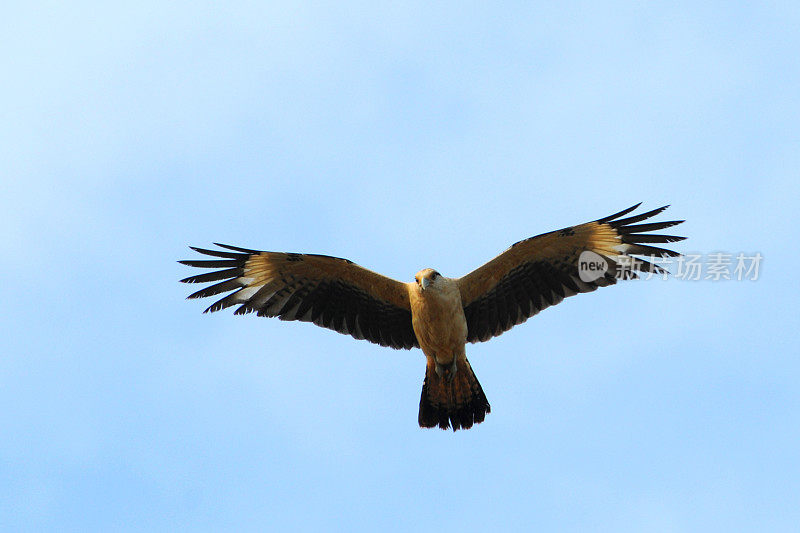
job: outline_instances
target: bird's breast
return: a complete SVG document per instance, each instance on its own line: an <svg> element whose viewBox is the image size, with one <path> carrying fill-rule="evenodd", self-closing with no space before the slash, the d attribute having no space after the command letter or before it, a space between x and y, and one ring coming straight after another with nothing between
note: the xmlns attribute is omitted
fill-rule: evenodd
<svg viewBox="0 0 800 533"><path fill-rule="evenodd" d="M412 299L411 303L413 328L423 352L430 357L435 357L441 364L450 361L452 357L463 353L467 335L467 325L460 299L460 295L434 294L425 294Z"/></svg>

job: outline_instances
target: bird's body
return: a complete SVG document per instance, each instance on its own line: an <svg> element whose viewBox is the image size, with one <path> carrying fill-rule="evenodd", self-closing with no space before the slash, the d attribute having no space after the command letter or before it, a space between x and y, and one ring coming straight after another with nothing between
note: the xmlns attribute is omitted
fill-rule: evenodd
<svg viewBox="0 0 800 533"><path fill-rule="evenodd" d="M468 329L457 281L442 276L433 269L427 268L416 274L417 283L407 283L412 317L412 326L420 347L427 359L425 380L421 397L418 421L421 427L434 427L438 425L468 428L482 421L491 408L466 357L466 346Z"/></svg>
<svg viewBox="0 0 800 533"><path fill-rule="evenodd" d="M423 289L421 282L408 284L413 330L424 354L441 366L451 365L453 361L464 357L467 334L467 326L459 290L454 280L445 278L431 269L426 269L417 274L417 278L424 281L428 288Z"/></svg>
<svg viewBox="0 0 800 533"><path fill-rule="evenodd" d="M465 343L486 341L569 296L616 283L617 279L636 278L636 271L663 272L658 266L631 255L670 256L678 253L648 244L675 242L684 238L648 233L683 221L636 224L663 211L666 207L622 219L618 218L634 210L638 205L605 218L520 241L495 258L462 278L448 278L429 268L418 272L413 283L402 283L366 269L345 259L311 254L267 252L219 244L224 250L193 249L221 259L180 261L189 266L223 269L185 278L184 282L218 282L190 295L190 299L231 292L205 310L214 312L237 304L236 314L250 313L309 322L385 346L401 349L420 348L427 360L418 419L420 426L460 429L482 422L491 408L466 356ZM581 269L586 252L603 261L604 269L587 277Z"/></svg>

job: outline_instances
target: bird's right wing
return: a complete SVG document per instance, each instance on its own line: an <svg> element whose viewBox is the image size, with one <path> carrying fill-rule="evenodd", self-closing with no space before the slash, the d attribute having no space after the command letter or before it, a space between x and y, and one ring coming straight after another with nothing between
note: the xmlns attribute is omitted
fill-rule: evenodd
<svg viewBox="0 0 800 533"><path fill-rule="evenodd" d="M615 214L583 224L529 238L519 242L492 260L456 281L459 287L468 327L468 342L485 341L504 332L550 306L560 303L566 297L616 283L617 279L635 279L637 271L661 273L663 269L645 260L631 256L680 256L677 252L651 245L676 242L685 239L680 236L654 234L650 232L674 226L682 222L677 220L636 224L662 212L667 206L637 215L621 218L637 208L639 204ZM579 271L582 263L592 264L596 262L601 267L596 275Z"/></svg>
<svg viewBox="0 0 800 533"><path fill-rule="evenodd" d="M405 284L366 269L348 260L323 255L268 252L217 244L226 250L210 250L192 247L196 252L221 259L209 260L185 260L179 262L192 267L222 269L185 278L180 281L188 283L219 282L192 294L187 298L201 298L233 291L207 308L205 312L214 312L238 304L235 314L256 312L258 316L278 317L282 320L294 320L305 321L384 346L407 349L419 346L413 330L408 292Z"/></svg>

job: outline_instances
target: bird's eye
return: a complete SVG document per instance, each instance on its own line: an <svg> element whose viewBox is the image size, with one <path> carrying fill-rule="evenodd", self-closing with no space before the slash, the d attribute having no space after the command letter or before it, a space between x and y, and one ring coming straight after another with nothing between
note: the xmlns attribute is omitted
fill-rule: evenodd
<svg viewBox="0 0 800 533"><path fill-rule="evenodd" d="M432 279L434 279L438 276L439 276L441 275L437 272L435 270L432 274Z"/></svg>

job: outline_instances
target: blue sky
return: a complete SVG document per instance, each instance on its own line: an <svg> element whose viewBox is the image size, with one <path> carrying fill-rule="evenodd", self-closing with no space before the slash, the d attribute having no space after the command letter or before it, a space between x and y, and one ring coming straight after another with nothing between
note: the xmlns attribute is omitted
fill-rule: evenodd
<svg viewBox="0 0 800 533"><path fill-rule="evenodd" d="M0 327L0 528L11 530L420 530L669 531L792 531L800 521L800 412L795 228L800 162L800 10L795 3L622 3L388 4L151 3L71 4L32 2L6 7L0 27L0 117L2 273ZM425 360L419 351L392 351L309 325L221 313L202 315L203 302L185 301L188 246L222 242L262 249L338 255L405 282L429 265L454 278L464 274L522 238L608 215L642 200L650 209L670 202L668 216L687 220L678 233L691 238L675 247L684 252L760 252L764 257L758 281L635 281L567 300L489 343L468 346L469 359L493 407L484 424L463 432L420 430L415 423Z"/></svg>

